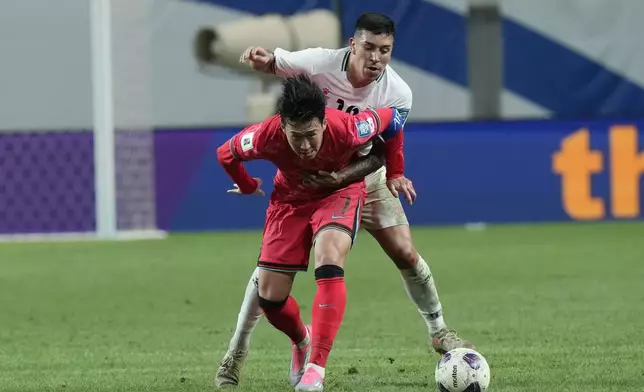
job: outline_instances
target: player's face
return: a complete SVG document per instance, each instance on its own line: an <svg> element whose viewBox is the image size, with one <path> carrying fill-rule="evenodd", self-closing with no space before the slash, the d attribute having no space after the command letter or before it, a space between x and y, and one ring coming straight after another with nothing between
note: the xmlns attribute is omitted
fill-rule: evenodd
<svg viewBox="0 0 644 392"><path fill-rule="evenodd" d="M300 158L307 160L315 158L321 146L323 137L323 133L326 127L326 119L321 122L316 118L309 122L300 124L295 124L287 123L283 124L283 130L287 137L289 144L293 150Z"/></svg>
<svg viewBox="0 0 644 392"><path fill-rule="evenodd" d="M364 30L356 33L356 35L350 39L350 46L352 51L354 64L352 64L353 72L357 72L359 78L370 82L378 78L382 73L390 60L394 41L393 36L384 34L377 35Z"/></svg>

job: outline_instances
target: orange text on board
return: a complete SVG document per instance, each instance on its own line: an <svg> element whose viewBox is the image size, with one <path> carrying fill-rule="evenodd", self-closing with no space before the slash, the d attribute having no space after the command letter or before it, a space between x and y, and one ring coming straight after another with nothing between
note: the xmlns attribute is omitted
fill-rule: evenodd
<svg viewBox="0 0 644 392"><path fill-rule="evenodd" d="M611 127L609 131L609 156L606 160L601 151L590 150L590 135L587 129L580 129L562 140L561 147L553 156L552 163L554 172L561 176L563 208L571 218L581 220L598 220L606 217L606 208L604 200L600 197L593 197L591 190L592 175L600 173L609 165L611 201L610 210L613 218L635 218L640 217L640 178L644 172L644 152L639 151L638 144L638 131L636 127L631 125L617 125Z"/></svg>

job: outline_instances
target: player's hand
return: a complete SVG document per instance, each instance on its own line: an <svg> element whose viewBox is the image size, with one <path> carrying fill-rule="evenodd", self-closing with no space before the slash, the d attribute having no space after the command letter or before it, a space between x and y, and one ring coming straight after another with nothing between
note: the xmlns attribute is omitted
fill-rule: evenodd
<svg viewBox="0 0 644 392"><path fill-rule="evenodd" d="M261 71L266 71L273 59L273 54L263 48L259 47L249 47L244 51L240 57L240 63L246 63L250 65L254 70Z"/></svg>
<svg viewBox="0 0 644 392"><path fill-rule="evenodd" d="M394 197L398 198L400 193L404 195L409 204L412 205L416 198L416 193L412 183L410 180L403 176L393 179L387 180L387 186L390 191Z"/></svg>
<svg viewBox="0 0 644 392"><path fill-rule="evenodd" d="M259 195L264 196L265 192L261 189L262 181L260 178L254 177L258 184L256 190L252 193ZM243 194L240 190L237 184L234 184L234 188L233 189L229 189L228 188L227 193L234 194Z"/></svg>
<svg viewBox="0 0 644 392"><path fill-rule="evenodd" d="M303 173L304 178L303 183L306 187L314 189L327 188L336 188L342 185L343 179L339 174L334 172L319 171L316 173Z"/></svg>

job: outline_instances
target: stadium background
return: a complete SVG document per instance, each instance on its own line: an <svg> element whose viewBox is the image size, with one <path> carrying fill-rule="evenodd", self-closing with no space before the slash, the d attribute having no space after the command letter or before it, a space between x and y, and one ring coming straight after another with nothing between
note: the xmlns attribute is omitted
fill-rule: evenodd
<svg viewBox="0 0 644 392"><path fill-rule="evenodd" d="M414 90L414 104L406 130L407 175L414 181L420 198L412 207L406 205L416 247L433 269L449 326L475 342L492 366L492 392L527 392L561 390L576 392L641 391L642 386L644 245L642 228L644 144L644 1L632 0L501 0L502 72L499 117L480 119L470 105L469 3L490 3L464 0L276 1L113 0L114 91L119 229L154 227L170 232L162 241L41 243L16 243L16 234L92 231L95 227L93 122L89 0L3 0L0 6L0 239L12 242L0 245L0 391L210 391L217 362L225 351L248 277L255 266L267 200L257 197L232 197L224 192L231 184L215 160L215 147L248 123L247 98L263 89L256 77L218 66L199 69L191 42L200 26L230 24L269 12L288 15L341 6L341 27L346 39L358 14L364 11L383 11L396 20L398 30L392 64ZM426 329L400 285L399 275L375 242L362 232L347 264L348 308L329 366L329 391L432 391L436 356L427 354ZM241 391L283 390L288 355L285 338L263 321L257 327ZM299 278L294 291L308 321L314 286L311 271ZM274 171L268 163L252 162L249 170L269 183Z"/></svg>
<svg viewBox="0 0 644 392"><path fill-rule="evenodd" d="M626 0L624 7L613 7L602 1L538 2L519 0L502 3L503 85L499 120L473 122L467 85L467 1L382 1L342 3L341 26L346 38L357 15L368 9L389 13L399 23L393 65L414 90L414 105L407 130L408 173L417 186L420 198L409 214L414 224L551 221L640 217L644 203L639 193L632 190L621 198L635 198L626 214L609 208L616 193L624 190L611 183L611 152L609 130L615 126L631 126L637 131L644 108L644 52L635 37L642 34L636 15L644 10L639 2ZM120 59L115 68L117 123L144 123L154 131L147 142L153 145L153 191L157 226L166 231L262 227L264 201L231 198L223 192L229 181L215 163L215 147L248 122L245 110L247 96L259 88L256 78L219 67L207 74L199 71L190 49L196 29L270 12L288 15L332 6L331 1L280 1L269 3L250 1L157 1L129 5L113 17L123 27L115 29L114 46L121 45L130 25L144 25L148 35L137 48L137 60ZM89 3L67 0L54 3L26 0L3 3L2 37L4 50L0 102L0 151L27 150L22 160L14 161L7 152L1 177L5 200L0 232L82 231L93 228L92 146L90 134L72 131L92 129ZM605 205L600 214L573 213L562 197L562 176L555 171L553 157L565 138L585 128L590 132L589 148L602 153L601 167L591 175L591 195ZM68 184L52 192L52 186L28 190L33 203L21 202L25 172L43 183L62 176ZM273 175L269 164L253 164L253 171L267 180ZM630 174L616 176L642 189L641 176ZM55 200L69 200L66 214L55 214ZM641 174L643 163L634 156L628 164ZM143 105L130 104L136 95L147 95ZM143 78L135 65L134 60L150 71ZM53 161L59 172L39 170ZM25 218L40 212L39 219L25 223ZM39 155L49 155L47 162L32 158ZM584 204L573 197L567 204Z"/></svg>

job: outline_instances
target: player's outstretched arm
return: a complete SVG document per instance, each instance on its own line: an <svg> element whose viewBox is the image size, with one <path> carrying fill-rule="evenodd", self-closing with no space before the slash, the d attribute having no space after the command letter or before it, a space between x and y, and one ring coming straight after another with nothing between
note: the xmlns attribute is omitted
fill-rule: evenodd
<svg viewBox="0 0 644 392"><path fill-rule="evenodd" d="M292 52L278 48L277 47L273 53L261 47L248 47L240 57L240 63L246 63L252 68L257 71L271 74L275 74L282 77L291 77L300 74L312 75L322 68L335 58L331 55L332 50L321 48L310 48Z"/></svg>
<svg viewBox="0 0 644 392"><path fill-rule="evenodd" d="M258 185L256 189L252 194L256 194L264 196L266 194L265 193L261 188L262 181L261 178L257 177L253 177L254 180L257 181ZM226 192L232 194L244 194L241 190L239 186L235 183L233 188L227 190Z"/></svg>
<svg viewBox="0 0 644 392"><path fill-rule="evenodd" d="M246 170L242 162L248 160L259 159L260 155L256 146L257 142L255 133L260 129L258 125L246 128L223 144L217 148L217 157L219 162L235 184L233 189L229 189L227 193L252 194L256 194L265 195L261 188L261 180L250 176Z"/></svg>

